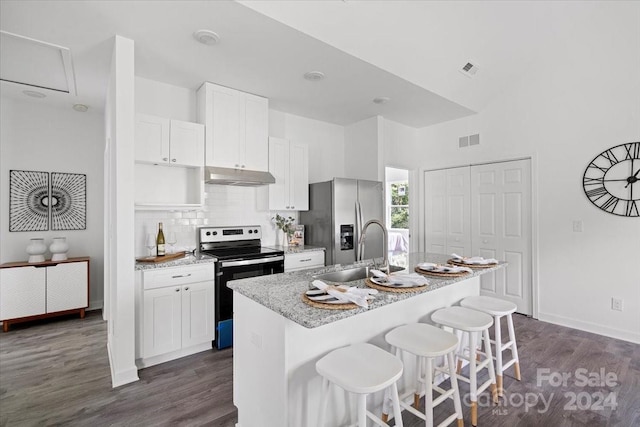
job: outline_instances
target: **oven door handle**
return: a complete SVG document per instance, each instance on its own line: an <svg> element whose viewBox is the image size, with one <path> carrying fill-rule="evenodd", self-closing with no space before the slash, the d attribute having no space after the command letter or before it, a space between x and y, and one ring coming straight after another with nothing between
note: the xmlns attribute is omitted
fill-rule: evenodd
<svg viewBox="0 0 640 427"><path fill-rule="evenodd" d="M284 260L284 256L276 256L274 257L265 258L237 261L221 262L221 266L222 268L238 266L243 266L259 264L266 264L272 262Z"/></svg>

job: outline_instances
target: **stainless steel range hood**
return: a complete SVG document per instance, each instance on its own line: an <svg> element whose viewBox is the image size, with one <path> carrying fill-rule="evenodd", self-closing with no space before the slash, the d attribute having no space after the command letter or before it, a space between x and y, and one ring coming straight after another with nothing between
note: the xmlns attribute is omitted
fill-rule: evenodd
<svg viewBox="0 0 640 427"><path fill-rule="evenodd" d="M226 168L218 167L205 167L204 178L205 183L210 184L245 186L259 186L276 183L273 175L268 172L256 171L241 169Z"/></svg>

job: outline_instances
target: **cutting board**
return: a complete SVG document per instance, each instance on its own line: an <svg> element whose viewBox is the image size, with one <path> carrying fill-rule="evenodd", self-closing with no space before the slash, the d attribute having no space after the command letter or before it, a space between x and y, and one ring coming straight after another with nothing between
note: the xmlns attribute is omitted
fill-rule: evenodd
<svg viewBox="0 0 640 427"><path fill-rule="evenodd" d="M147 257L139 258L135 260L139 262L160 263L170 261L182 258L184 257L186 253L184 252L176 252L178 253L171 254L167 254L163 256Z"/></svg>

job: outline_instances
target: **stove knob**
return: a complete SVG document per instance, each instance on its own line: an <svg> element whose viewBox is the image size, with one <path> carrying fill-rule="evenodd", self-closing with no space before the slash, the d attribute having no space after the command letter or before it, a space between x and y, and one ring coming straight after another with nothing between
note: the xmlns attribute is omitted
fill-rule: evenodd
<svg viewBox="0 0 640 427"><path fill-rule="evenodd" d="M211 235L211 232L206 232L206 235L209 236Z"/></svg>
<svg viewBox="0 0 640 427"><path fill-rule="evenodd" d="M248 230L248 233L251 234L254 232L252 230Z"/></svg>
<svg viewBox="0 0 640 427"><path fill-rule="evenodd" d="M213 234L215 236L219 233L217 231L213 231L212 235Z"/></svg>
<svg viewBox="0 0 640 427"><path fill-rule="evenodd" d="M254 233L258 233L258 230L256 229L255 228Z"/></svg>

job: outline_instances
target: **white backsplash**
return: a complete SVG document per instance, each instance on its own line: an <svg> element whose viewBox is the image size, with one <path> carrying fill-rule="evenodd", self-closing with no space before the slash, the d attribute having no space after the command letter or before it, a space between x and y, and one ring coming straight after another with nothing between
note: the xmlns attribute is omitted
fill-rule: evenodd
<svg viewBox="0 0 640 427"><path fill-rule="evenodd" d="M297 212L258 211L256 187L249 187L218 185L205 185L205 205L203 210L195 211L135 211L135 251L137 258L149 254L145 244L145 238L148 233L156 235L159 221L163 223L165 239L169 232L175 232L177 238L176 249L194 249L197 244L197 228L203 226L225 226L258 225L262 226L262 245L269 246L280 244L277 231L272 219L277 213L286 216L298 217Z"/></svg>

